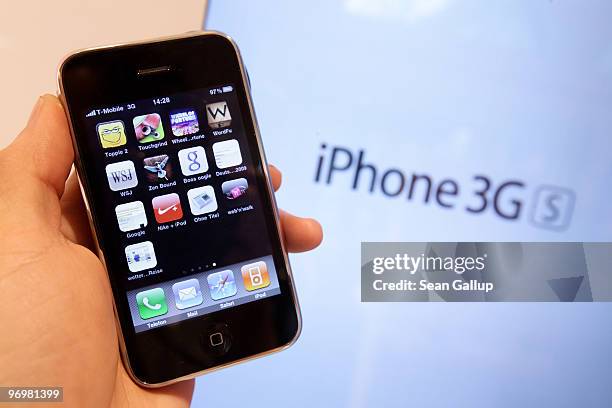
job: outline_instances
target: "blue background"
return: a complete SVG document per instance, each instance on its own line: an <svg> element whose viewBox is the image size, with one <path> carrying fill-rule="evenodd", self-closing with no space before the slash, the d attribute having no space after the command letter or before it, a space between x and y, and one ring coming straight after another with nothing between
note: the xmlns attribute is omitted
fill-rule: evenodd
<svg viewBox="0 0 612 408"><path fill-rule="evenodd" d="M369 0L303 1L236 1L212 1L205 27L229 33L238 43L251 76L254 100L269 161L284 170L284 184L278 195L279 205L290 211L318 218L325 228L325 240L316 252L291 256L304 320L303 335L294 347L279 354L198 378L194 402L196 406L471 407L612 407L612 305L602 304L369 304L360 302L360 241L610 241L612 234L611 193L612 159L612 3L604 1ZM549 184L572 189L577 197L571 225L563 232L535 228L524 213L519 221L504 221L489 210L477 215L402 198L367 193L366 188L351 189L353 173L337 174L332 185L314 182L320 144L366 150L366 159L384 170L395 166L406 172L426 172L438 180L452 176L462 185L461 204L468 204L473 174L485 174L497 183L514 178L527 183L520 196L528 203L538 185Z"/></svg>

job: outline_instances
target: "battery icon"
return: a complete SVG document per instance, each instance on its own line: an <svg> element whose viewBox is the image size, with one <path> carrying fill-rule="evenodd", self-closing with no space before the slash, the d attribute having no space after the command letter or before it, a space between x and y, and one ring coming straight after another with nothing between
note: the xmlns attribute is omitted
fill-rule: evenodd
<svg viewBox="0 0 612 408"><path fill-rule="evenodd" d="M231 92L233 91L233 87L231 86L226 86L222 87L223 94L224 93Z"/></svg>

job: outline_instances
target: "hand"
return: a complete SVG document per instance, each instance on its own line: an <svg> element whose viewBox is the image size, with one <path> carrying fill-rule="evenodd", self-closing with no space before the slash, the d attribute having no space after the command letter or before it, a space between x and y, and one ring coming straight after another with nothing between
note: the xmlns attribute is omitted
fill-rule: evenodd
<svg viewBox="0 0 612 408"><path fill-rule="evenodd" d="M117 334L115 326L110 286L103 265L93 252L89 225L75 176L69 176L74 156L65 114L57 98L47 95L38 100L26 127L10 146L0 152L0 292L2 299L0 318L3 333L0 337L0 384L7 386L64 386L64 401L71 406L85 407L106 406L166 407L190 405L194 381L187 381L164 388L152 390L140 388L128 376L119 357ZM320 226L315 220L298 218L282 211L281 220L284 238L289 251L307 251L317 246L323 237ZM275 191L281 185L280 171L270 167Z"/></svg>

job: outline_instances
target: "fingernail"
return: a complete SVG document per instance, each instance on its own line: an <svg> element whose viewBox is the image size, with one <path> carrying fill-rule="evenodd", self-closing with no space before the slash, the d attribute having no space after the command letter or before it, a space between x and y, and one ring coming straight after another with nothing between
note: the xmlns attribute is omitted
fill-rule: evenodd
<svg viewBox="0 0 612 408"><path fill-rule="evenodd" d="M42 97L38 97L37 101L31 112L30 116L28 120L28 124L34 124L41 110L43 103L44 102Z"/></svg>

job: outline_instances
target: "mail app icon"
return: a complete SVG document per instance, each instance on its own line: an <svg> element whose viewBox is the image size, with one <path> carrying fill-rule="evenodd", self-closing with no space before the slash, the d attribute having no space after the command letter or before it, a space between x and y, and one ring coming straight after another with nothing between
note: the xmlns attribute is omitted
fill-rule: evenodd
<svg viewBox="0 0 612 408"><path fill-rule="evenodd" d="M203 299L198 279L189 279L189 280L178 282L173 285L172 288L174 294L176 306L179 309L185 309L197 306L203 303Z"/></svg>
<svg viewBox="0 0 612 408"><path fill-rule="evenodd" d="M194 299L197 297L197 291L195 287L191 286L183 289L179 289L178 293L180 301L186 301Z"/></svg>

